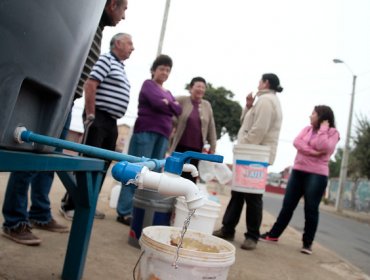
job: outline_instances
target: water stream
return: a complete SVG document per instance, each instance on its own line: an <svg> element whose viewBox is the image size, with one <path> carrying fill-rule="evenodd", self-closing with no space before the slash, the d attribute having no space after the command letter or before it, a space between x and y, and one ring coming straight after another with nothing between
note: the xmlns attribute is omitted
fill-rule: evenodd
<svg viewBox="0 0 370 280"><path fill-rule="evenodd" d="M190 223L191 218L195 212L196 210L195 208L194 210L190 210L188 215L184 222L184 224L181 232L180 239L177 245L177 248L175 258L173 263L172 265L176 270L178 267L178 265L179 251L182 246L183 241L184 237L185 234L187 230Z"/></svg>

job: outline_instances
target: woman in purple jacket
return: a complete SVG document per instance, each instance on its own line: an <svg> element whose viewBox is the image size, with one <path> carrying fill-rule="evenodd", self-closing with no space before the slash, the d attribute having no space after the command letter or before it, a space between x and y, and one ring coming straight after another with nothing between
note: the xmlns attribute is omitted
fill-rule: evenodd
<svg viewBox="0 0 370 280"><path fill-rule="evenodd" d="M297 150L297 153L292 171L287 186L282 208L276 221L270 231L265 233L260 236L260 240L271 241L277 242L279 237L288 225L292 217L294 211L301 197L304 196L304 206L305 220L304 231L302 239L303 245L301 252L305 254L312 254L311 248L317 228L319 219L319 204L327 186L329 170L328 164L331 157L339 140L339 134L335 127L334 114L330 107L323 105L315 106L310 118L312 124L304 128L294 141L294 145Z"/></svg>
<svg viewBox="0 0 370 280"><path fill-rule="evenodd" d="M139 93L138 116L135 123L133 133L130 142L128 152L129 155L157 159L163 159L167 150L170 136L172 129L172 117L181 115L182 109L169 90L165 89L163 85L168 78L172 68L172 59L166 55L159 55L152 64L151 71L152 79L145 80ZM133 205L132 201L136 187L131 184L122 188L117 207L118 216L117 221L126 225L130 225L132 218L131 214Z"/></svg>

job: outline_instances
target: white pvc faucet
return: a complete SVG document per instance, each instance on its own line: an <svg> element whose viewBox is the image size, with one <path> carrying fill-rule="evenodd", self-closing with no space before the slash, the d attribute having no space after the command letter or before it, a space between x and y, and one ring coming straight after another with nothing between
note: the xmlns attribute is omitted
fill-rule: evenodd
<svg viewBox="0 0 370 280"><path fill-rule="evenodd" d="M141 170L136 179L137 184L139 188L145 188L149 189L156 190L161 194L167 196L185 196L185 200L187 204L189 210L193 210L202 207L205 203L205 199L204 195L195 184L191 181L187 179L183 178L178 175L169 172L159 173L151 171L145 166Z"/></svg>
<svg viewBox="0 0 370 280"><path fill-rule="evenodd" d="M185 172L190 172L192 177L196 177L200 174L199 173L197 169L196 166L195 166L192 164L187 164L187 163L183 165L183 167L182 171Z"/></svg>

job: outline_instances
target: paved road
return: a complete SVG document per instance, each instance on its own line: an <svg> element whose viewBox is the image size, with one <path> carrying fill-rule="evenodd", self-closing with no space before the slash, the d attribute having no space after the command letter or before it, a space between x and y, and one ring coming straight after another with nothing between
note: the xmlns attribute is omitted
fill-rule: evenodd
<svg viewBox="0 0 370 280"><path fill-rule="evenodd" d="M321 211L320 214L320 220L318 230L316 234L315 241L338 254L341 257L358 267L370 276L370 228L369 224L364 223L332 213ZM264 196L264 209L276 217L280 210L283 196L267 193ZM302 201L298 206L291 221L290 225L302 233L304 224L303 203Z"/></svg>

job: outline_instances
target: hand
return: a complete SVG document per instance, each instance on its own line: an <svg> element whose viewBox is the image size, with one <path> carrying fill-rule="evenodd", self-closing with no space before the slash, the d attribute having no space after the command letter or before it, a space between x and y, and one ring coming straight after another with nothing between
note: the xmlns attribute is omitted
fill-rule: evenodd
<svg viewBox="0 0 370 280"><path fill-rule="evenodd" d="M169 103L169 101L165 98L163 98L162 100L167 106Z"/></svg>
<svg viewBox="0 0 370 280"><path fill-rule="evenodd" d="M255 97L253 97L253 92L251 92L247 95L246 100L246 105L249 110L253 105L253 104Z"/></svg>
<svg viewBox="0 0 370 280"><path fill-rule="evenodd" d="M87 128L93 123L95 119L95 115L93 114L87 114L86 118L83 123L84 125L85 130Z"/></svg>
<svg viewBox="0 0 370 280"><path fill-rule="evenodd" d="M320 126L323 125L329 127L329 121L327 120L323 120L320 125Z"/></svg>
<svg viewBox="0 0 370 280"><path fill-rule="evenodd" d="M311 151L310 154L312 156L317 156L317 157L322 155L326 153L325 152L319 151Z"/></svg>
<svg viewBox="0 0 370 280"><path fill-rule="evenodd" d="M94 121L95 120L87 119L83 122L84 128L85 129L89 128Z"/></svg>

